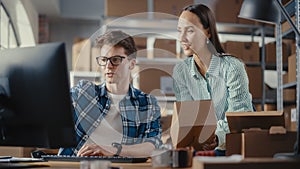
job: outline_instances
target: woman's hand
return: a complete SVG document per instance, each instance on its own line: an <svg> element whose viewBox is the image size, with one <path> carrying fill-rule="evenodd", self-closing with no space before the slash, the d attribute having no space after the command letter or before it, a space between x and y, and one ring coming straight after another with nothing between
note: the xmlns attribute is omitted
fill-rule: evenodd
<svg viewBox="0 0 300 169"><path fill-rule="evenodd" d="M78 151L77 156L112 156L114 155L116 150L115 149L114 147L109 146L105 146L93 144L89 144L91 145L86 145L82 146L80 150Z"/></svg>
<svg viewBox="0 0 300 169"><path fill-rule="evenodd" d="M215 135L214 135L211 137L203 144L202 149L205 151L214 150L216 146L217 148L218 144L218 137Z"/></svg>

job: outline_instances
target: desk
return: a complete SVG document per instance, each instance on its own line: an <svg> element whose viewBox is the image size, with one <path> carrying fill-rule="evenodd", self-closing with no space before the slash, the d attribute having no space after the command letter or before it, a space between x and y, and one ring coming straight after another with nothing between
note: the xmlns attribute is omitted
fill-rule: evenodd
<svg viewBox="0 0 300 169"><path fill-rule="evenodd" d="M248 159L243 160L240 162L224 162L220 163L212 162L200 162L194 163L192 168L185 168L188 169L296 169L300 167L300 161L293 161L281 160L269 158L250 158ZM51 167L41 167L35 169L80 169L80 163L78 162L65 162L52 161L48 162L34 163L34 165L48 165ZM147 161L149 162L143 163L112 163L113 166L120 166L124 169L153 169L151 166L151 162ZM166 168L159 168L162 169L168 169Z"/></svg>

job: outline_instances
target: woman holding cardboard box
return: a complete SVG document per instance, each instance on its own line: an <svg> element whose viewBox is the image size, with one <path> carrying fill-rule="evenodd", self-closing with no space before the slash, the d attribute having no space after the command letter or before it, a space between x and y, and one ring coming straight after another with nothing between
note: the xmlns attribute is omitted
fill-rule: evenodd
<svg viewBox="0 0 300 169"><path fill-rule="evenodd" d="M174 90L177 101L196 100L206 100L211 99L213 102L216 114L217 121L217 127L215 133L216 137L210 142L203 146L203 150L211 150L215 149L215 152L223 154L225 153L225 139L226 133L229 133L228 123L225 116L225 112L236 112L253 111L251 94L249 92L249 83L244 64L242 61L235 57L225 53L220 43L217 33L214 15L208 7L202 4L196 4L185 7L179 17L178 26L179 38L184 54L189 57L175 66L173 71L174 85Z"/></svg>

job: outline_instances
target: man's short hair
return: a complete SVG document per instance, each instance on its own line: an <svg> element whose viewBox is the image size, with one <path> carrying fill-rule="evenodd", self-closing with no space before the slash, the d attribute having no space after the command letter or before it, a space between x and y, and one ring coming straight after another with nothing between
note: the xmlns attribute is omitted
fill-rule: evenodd
<svg viewBox="0 0 300 169"><path fill-rule="evenodd" d="M134 40L133 39L130 35L127 34L122 31L118 30L113 30L105 33L97 38L96 39L96 46L100 48L100 49L105 45L107 45L113 47L121 47L125 49L125 53L130 59L135 58L136 58L136 51L137 51Z"/></svg>

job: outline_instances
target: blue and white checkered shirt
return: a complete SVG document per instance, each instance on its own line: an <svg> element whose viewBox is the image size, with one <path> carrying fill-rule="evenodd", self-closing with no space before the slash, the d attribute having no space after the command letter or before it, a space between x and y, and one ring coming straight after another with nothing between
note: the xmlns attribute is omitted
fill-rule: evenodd
<svg viewBox="0 0 300 169"><path fill-rule="evenodd" d="M244 64L237 58L230 56L225 56L221 57L213 55L212 56L209 67L205 75L205 78L199 73L193 57L189 57L175 66L173 71L174 85L174 92L178 101L195 100L206 100L211 99L213 102L217 119L218 119L217 128L215 133L218 137L219 143L218 149L225 149L225 135L230 132L227 121L225 117L225 112L236 112L253 111L252 102L252 97L249 91L249 83Z"/></svg>
<svg viewBox="0 0 300 169"><path fill-rule="evenodd" d="M139 90L134 88L130 85L128 93L119 103L119 107L123 128L123 135L121 144L131 145L145 142L149 142L154 144L157 149L162 144L161 137L161 133L162 131L160 123L160 118L161 116L160 109L154 96L146 94ZM71 88L71 94L74 110L74 118L75 124L77 145L76 148L61 148L59 152L60 155L76 155L80 148L84 145L88 138L101 122L110 110L111 101L108 96L105 84L97 85L89 81L81 80L76 87Z"/></svg>

